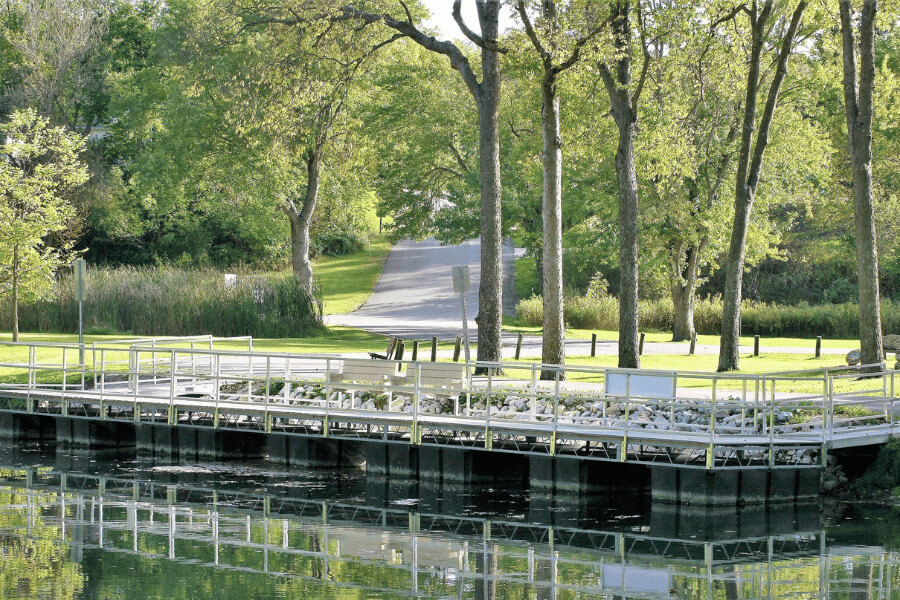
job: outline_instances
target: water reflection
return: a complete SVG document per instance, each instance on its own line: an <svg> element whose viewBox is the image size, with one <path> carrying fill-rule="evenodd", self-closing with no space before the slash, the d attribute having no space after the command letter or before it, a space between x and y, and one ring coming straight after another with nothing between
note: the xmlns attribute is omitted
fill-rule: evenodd
<svg viewBox="0 0 900 600"><path fill-rule="evenodd" d="M210 465L187 467L81 457L50 457L39 454L0 458L0 506L0 597L9 598L53 597L58 598L392 598L553 599L596 598L761 599L788 598L900 599L897 513L887 510L857 511L838 526L823 526L816 507L785 507L714 513L690 513L667 506L642 506L634 500L550 498L496 488L425 490L405 482L388 482L346 473L339 477L277 472L262 468Z"/></svg>

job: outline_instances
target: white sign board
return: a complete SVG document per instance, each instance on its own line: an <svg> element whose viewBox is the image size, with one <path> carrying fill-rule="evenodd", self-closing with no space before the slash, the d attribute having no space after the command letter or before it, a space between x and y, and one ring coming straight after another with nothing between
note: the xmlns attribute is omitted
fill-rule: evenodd
<svg viewBox="0 0 900 600"><path fill-rule="evenodd" d="M79 302L83 302L85 298L86 263L84 259L78 259L74 261L74 272L76 292L76 300Z"/></svg>
<svg viewBox="0 0 900 600"><path fill-rule="evenodd" d="M604 589L612 589L639 594L653 594L665 597L670 595L672 588L672 576L670 570L618 565L603 565L602 572L602 585Z"/></svg>
<svg viewBox="0 0 900 600"><path fill-rule="evenodd" d="M637 374L616 372L606 374L605 381L605 393L609 396L626 396L647 398L660 399L674 399L675 395L674 380L674 375L664 373L656 374Z"/></svg>
<svg viewBox="0 0 900 600"><path fill-rule="evenodd" d="M466 264L462 266L456 266L452 268L452 273L454 292L459 293L466 293L470 291L470 281L469 268Z"/></svg>

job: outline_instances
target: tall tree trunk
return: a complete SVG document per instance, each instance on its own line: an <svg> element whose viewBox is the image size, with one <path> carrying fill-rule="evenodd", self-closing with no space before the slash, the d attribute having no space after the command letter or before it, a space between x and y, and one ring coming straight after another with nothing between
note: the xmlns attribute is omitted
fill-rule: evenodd
<svg viewBox="0 0 900 600"><path fill-rule="evenodd" d="M610 22L617 52L620 56L615 60L615 75L603 61L598 66L610 99L610 109L618 129L618 145L615 162L617 175L619 208L618 214L620 250L619 322L618 366L622 368L640 368L640 359L638 349L639 321L638 304L638 242L639 226L638 213L639 195L635 168L634 143L637 126L637 102L643 88L650 56L645 48L644 62L640 80L632 93L631 86L631 56L632 34L630 19L631 1L619 0L613 4Z"/></svg>
<svg viewBox="0 0 900 600"><path fill-rule="evenodd" d="M284 211L289 219L291 227L292 269L300 284L309 294L313 295L313 273L309 255L310 243L310 224L317 202L320 181L321 149L311 148L306 159L307 167L307 184L305 192L299 207L295 201L288 202L284 207Z"/></svg>
<svg viewBox="0 0 900 600"><path fill-rule="evenodd" d="M501 180L499 138L499 109L501 94L500 64L498 52L483 47L481 54L482 78L478 100L481 191L481 270L479 288L479 310L476 320L478 327L478 342L477 357L478 361L497 362L501 360L502 300L502 279ZM489 1L477 4L482 37L486 40L496 40L498 36L500 3L496 0Z"/></svg>
<svg viewBox="0 0 900 600"><path fill-rule="evenodd" d="M12 309L13 313L12 318L12 342L19 342L19 305L18 281L19 275L19 248L16 243L13 247L12 280Z"/></svg>
<svg viewBox="0 0 900 600"><path fill-rule="evenodd" d="M634 161L634 143L636 124L636 117L628 106L627 112L632 112L632 116L619 125L619 140L616 158L616 166L619 194L620 280L619 301L619 355L618 366L622 368L640 368L640 359L638 348L639 324L638 299L638 238L639 232L638 209L639 201L637 180Z"/></svg>
<svg viewBox="0 0 900 600"><path fill-rule="evenodd" d="M754 134L756 126L761 60L770 18L774 11L773 0L767 0L761 10L756 0L748 10L752 33L751 52L749 61L743 121L736 179L734 217L729 250L725 265L726 269L718 371L722 372L739 369L739 343L741 331L741 316L742 282L746 253L746 240L770 129L782 84L787 72L787 66L803 13L807 5L806 0L800 0L795 8L788 28L782 39L774 73L769 88L755 141Z"/></svg>
<svg viewBox="0 0 900 600"><path fill-rule="evenodd" d="M672 341L683 341L692 339L695 332L694 319L694 310L695 290L693 286L687 283L678 283L673 284L671 293L673 302L673 337Z"/></svg>
<svg viewBox="0 0 900 600"><path fill-rule="evenodd" d="M877 12L877 0L864 0L860 23L859 70L857 85L856 45L854 38L850 0L840 0L840 10L843 46L843 81L852 175L852 189L855 217L855 237L857 255L861 360L862 364L874 364L883 362L883 344L880 317L880 298L876 236L872 190L872 126L874 109L873 92L875 79L874 44L875 19Z"/></svg>
<svg viewBox="0 0 900 600"><path fill-rule="evenodd" d="M562 164L559 105L555 72L545 70L542 86L543 178L542 213L543 217L543 329L542 360L544 364L565 364L564 342L565 331L564 314L562 248ZM555 372L544 371L541 379L551 379L555 377Z"/></svg>

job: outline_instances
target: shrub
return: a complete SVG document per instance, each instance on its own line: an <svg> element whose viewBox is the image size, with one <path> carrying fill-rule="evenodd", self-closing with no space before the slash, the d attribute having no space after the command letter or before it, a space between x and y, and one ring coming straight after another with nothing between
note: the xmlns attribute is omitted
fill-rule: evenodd
<svg viewBox="0 0 900 600"><path fill-rule="evenodd" d="M883 491L890 491L900 486L900 440L894 440L881 448L874 463L853 485L854 491L867 495Z"/></svg>
<svg viewBox="0 0 900 600"><path fill-rule="evenodd" d="M359 251L367 247L368 241L364 236L354 231L327 230L314 236L311 242L311 256L314 257L319 255L336 256L342 256Z"/></svg>
<svg viewBox="0 0 900 600"><path fill-rule="evenodd" d="M226 284L222 273L214 270L191 270L172 268L124 268L89 270L86 289L84 324L86 331L123 332L139 335L187 335L210 334L220 336L252 335L262 337L280 337L302 335L321 327L320 316L313 300L289 274L260 277L239 277L236 285ZM77 332L78 309L71 277L63 277L56 285L51 299L20 306L20 322L22 330L66 332ZM11 328L8 301L0 304L0 328Z"/></svg>
<svg viewBox="0 0 900 600"><path fill-rule="evenodd" d="M742 329L744 333L773 337L803 336L810 337L818 335L837 338L852 338L859 335L858 306L852 303L814 306L806 305L786 306L745 301L742 307ZM618 328L618 302L615 298L595 294L566 298L565 319L568 326L581 329L614 330ZM671 299L643 300L639 302L640 326L645 329L666 331L671 330L674 319L674 309ZM719 334L721 326L722 303L720 298L698 299L695 304L694 322L697 332L703 334ZM517 320L520 325L540 326L542 322L542 303L539 295L519 302L517 309ZM882 304L882 316L883 328L886 333L900 332L900 304L886 300Z"/></svg>

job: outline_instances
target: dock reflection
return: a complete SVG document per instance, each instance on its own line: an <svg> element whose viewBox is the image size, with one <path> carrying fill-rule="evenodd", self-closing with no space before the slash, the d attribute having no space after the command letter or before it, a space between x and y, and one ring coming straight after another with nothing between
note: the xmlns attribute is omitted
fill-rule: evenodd
<svg viewBox="0 0 900 600"><path fill-rule="evenodd" d="M234 472L211 464L205 468L153 464L99 465L91 459L56 461L39 458L0 462L0 477L0 540L48 540L65 548L66 559L74 564L113 563L118 560L159 561L201 571L231 571L237 578L267 577L285 586L296 580L346 592L335 597L418 597L494 599L630 598L727 599L821 598L888 599L900 597L900 556L881 545L859 545L850 534L821 525L816 506L784 506L718 513L683 511L676 506L652 505L604 522L584 511L600 511L613 500L598 498L591 505L566 507L565 497L522 497L495 514L431 510L445 500L472 502L472 490L411 491L408 483L352 477L294 482L291 474L260 471Z"/></svg>

